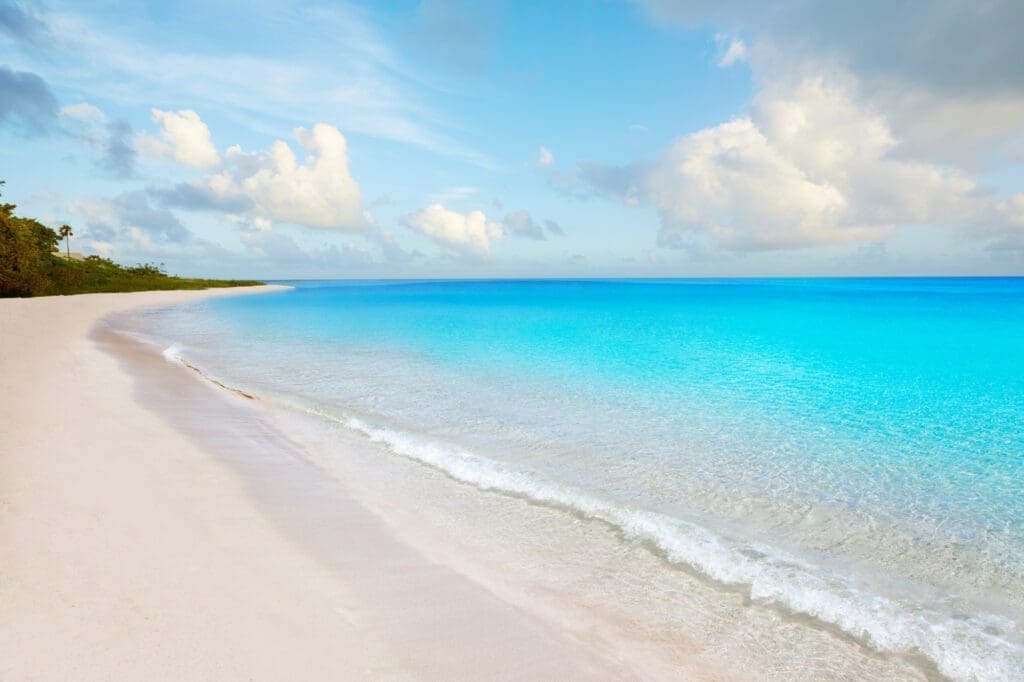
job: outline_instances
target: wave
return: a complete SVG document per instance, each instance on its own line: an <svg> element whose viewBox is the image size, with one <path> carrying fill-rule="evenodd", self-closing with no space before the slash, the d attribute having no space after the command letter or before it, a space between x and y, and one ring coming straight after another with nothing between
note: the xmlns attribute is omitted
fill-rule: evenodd
<svg viewBox="0 0 1024 682"><path fill-rule="evenodd" d="M255 395L235 387L230 386L215 378L196 365L189 362L182 355L180 345L173 344L162 351L163 357L169 362L181 365L195 372L203 379L215 385L220 388L238 395L250 400L259 400Z"/></svg>
<svg viewBox="0 0 1024 682"><path fill-rule="evenodd" d="M730 538L725 534L666 514L623 506L479 455L452 444L428 440L414 434L371 424L363 419L286 400L283 405L353 430L397 455L436 468L456 480L479 489L521 497L532 502L552 506L614 526L626 538L655 545L669 562L691 569L718 583L743 590L752 602L774 606L838 628L877 651L911 657L922 656L932 662L941 674L956 680L1017 680L1024 667L1024 647L1000 636L1017 628L1013 621L990 613L946 613L922 604L903 602L856 587L841 575L769 546ZM165 358L191 369L216 386L256 401L256 396L218 381L181 357L181 349L174 344L163 352Z"/></svg>
<svg viewBox="0 0 1024 682"><path fill-rule="evenodd" d="M752 601L779 606L791 612L808 616L841 629L879 651L911 656L920 654L932 661L941 673L954 679L1015 679L1024 667L1024 650L993 633L1013 628L1013 622L993 615L953 616L922 608L917 613L889 598L854 588L841 577L770 547L731 540L704 527L665 514L620 506L450 445L427 441L408 433L371 425L353 416L339 416L307 406L304 410L352 429L394 453L438 469L457 480L485 491L496 491L559 507L615 526L625 537L654 544L670 562L688 567L721 584L743 588Z"/></svg>

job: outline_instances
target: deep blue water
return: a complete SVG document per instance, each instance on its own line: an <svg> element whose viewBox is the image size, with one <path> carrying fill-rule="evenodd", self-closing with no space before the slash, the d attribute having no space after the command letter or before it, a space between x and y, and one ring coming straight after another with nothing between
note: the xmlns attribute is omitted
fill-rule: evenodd
<svg viewBox="0 0 1024 682"><path fill-rule="evenodd" d="M665 552L718 580L752 585L752 593L850 629L864 628L866 603L825 604L806 596L816 590L883 595L909 624L898 632L867 632L879 648L916 648L935 659L945 646L927 623L949 616L998 638L994 657L1019 662L1024 575L1024 279L913 279L294 282L293 292L213 300L147 317L147 331L222 378L335 416L403 454L455 472L460 480L573 505L626 527L646 513L671 527L635 533L658 535ZM792 594L778 584L794 561L821 583ZM721 557L697 557L693 533L706 533L725 548ZM907 585L927 596L916 604Z"/></svg>

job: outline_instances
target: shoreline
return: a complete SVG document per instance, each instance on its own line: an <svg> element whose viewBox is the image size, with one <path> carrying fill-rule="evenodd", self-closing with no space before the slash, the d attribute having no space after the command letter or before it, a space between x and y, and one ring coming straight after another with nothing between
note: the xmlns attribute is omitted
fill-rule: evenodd
<svg viewBox="0 0 1024 682"><path fill-rule="evenodd" d="M287 676L410 679L448 679L520 677L630 678L629 670L565 632L517 608L449 568L433 562L395 538L381 522L293 449L297 446L249 410L153 354L112 338L96 324L110 315L142 307L169 305L215 296L260 293L284 287L250 289L102 294L0 301L0 411L10 418L0 428L0 508L0 595L7 615L0 626L0 676L6 678L75 679L216 677L279 678Z"/></svg>
<svg viewBox="0 0 1024 682"><path fill-rule="evenodd" d="M799 675L830 677L884 676L890 679L917 679L937 676L930 661L872 649L865 640L772 604L750 604L744 589L720 584L683 565L650 542L622 536L622 527L572 512L561 505L538 504L528 496L475 485L446 470L375 437L341 417L312 410L312 420L300 396L277 396L271 386L237 384L230 353L218 367L204 367L202 357L162 351L182 347L200 352L201 339L190 345L188 333L151 336L149 326L160 321L117 320L174 363L190 368L183 373L259 411L283 433L302 445L302 454L386 523L393 534L431 560L470 577L491 592L624 662L644 679L744 679L749 670L762 670L764 679L788 679ZM252 394L260 398L255 404L237 397ZM291 498L300 500L303 491L298 487Z"/></svg>

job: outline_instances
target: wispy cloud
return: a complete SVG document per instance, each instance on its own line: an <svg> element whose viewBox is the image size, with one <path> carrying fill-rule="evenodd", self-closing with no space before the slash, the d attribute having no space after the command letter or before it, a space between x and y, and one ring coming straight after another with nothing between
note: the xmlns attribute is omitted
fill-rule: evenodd
<svg viewBox="0 0 1024 682"><path fill-rule="evenodd" d="M263 16L257 7L235 19L281 43L276 50L262 50L260 54L235 47L231 52L217 46L183 51L175 44L162 44L160 35L140 41L138 33L146 27L120 26L112 22L97 23L86 15L68 12L41 13L36 16L53 38L44 54L34 59L34 67L57 86L128 105L187 102L192 109L221 112L256 129L276 133L310 119L328 121L344 130L421 147L439 153L474 159L483 158L445 131L453 126L427 102L431 89L415 77L374 28L365 12L342 4L331 8L278 8L272 16ZM263 39L253 37L252 46L263 46Z"/></svg>
<svg viewBox="0 0 1024 682"><path fill-rule="evenodd" d="M447 203L461 201L467 199L476 195L479 191L478 187L468 186L457 186L446 188L439 192L431 195L430 199L432 203Z"/></svg>

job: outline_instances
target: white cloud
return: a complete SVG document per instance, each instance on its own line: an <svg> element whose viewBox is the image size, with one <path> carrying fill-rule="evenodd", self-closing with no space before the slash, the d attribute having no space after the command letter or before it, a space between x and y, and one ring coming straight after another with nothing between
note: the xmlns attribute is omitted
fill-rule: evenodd
<svg viewBox="0 0 1024 682"><path fill-rule="evenodd" d="M470 186L458 186L447 188L431 196L432 203L443 203L463 200L473 196L479 192L478 188Z"/></svg>
<svg viewBox="0 0 1024 682"><path fill-rule="evenodd" d="M550 166L554 163L554 155L550 150L543 146L541 146L538 153L537 165L545 167Z"/></svg>
<svg viewBox="0 0 1024 682"><path fill-rule="evenodd" d="M86 122L95 123L104 123L108 120L106 116L97 106L83 102L77 104L67 105L61 108L59 112L60 117L74 119Z"/></svg>
<svg viewBox="0 0 1024 682"><path fill-rule="evenodd" d="M504 235L502 224L495 222L489 222L483 212L478 210L463 214L445 209L441 204L433 204L417 212L405 216L402 222L410 228L431 238L444 247L462 255L486 259L490 253L491 241L501 239Z"/></svg>
<svg viewBox="0 0 1024 682"><path fill-rule="evenodd" d="M217 167L221 162L220 156L213 144L209 129L196 112L189 110L174 112L152 109L152 120L161 127L159 137L143 134L138 135L135 140L135 147L139 154L146 156L168 158L187 166L203 168Z"/></svg>
<svg viewBox="0 0 1024 682"><path fill-rule="evenodd" d="M307 154L301 164L291 147L284 141L276 141L267 152L247 153L237 146L229 147L224 160L225 170L190 186L210 197L210 203L241 212L257 224L261 220L302 225L313 228L357 230L366 228L371 221L362 209L362 195L359 185L350 173L346 139L336 127L321 123L310 129L298 128L294 131L299 144Z"/></svg>
<svg viewBox="0 0 1024 682"><path fill-rule="evenodd" d="M275 129L281 120L329 120L345 130L396 141L485 164L489 160L447 134L453 123L430 102L434 91L413 75L414 69L403 60L377 26L376 13L349 3L331 3L332 7L292 7L284 12L274 3L251 3L235 11L214 3L195 3L190 9L197 24L218 22L229 16L233 26L248 37L251 46L273 42L287 58L278 59L259 55L258 51L232 50L225 54L216 36L191 50L175 50L175 45L162 43L158 34L142 40L138 32L124 31L105 20L102 12L90 7L37 13L53 38L48 44L54 49L27 56L52 85L117 101L148 101L156 91L176 101L189 102L202 111L232 110L242 116L242 121L258 132Z"/></svg>
<svg viewBox="0 0 1024 682"><path fill-rule="evenodd" d="M1024 83L1024 47L1019 28L1024 17L1024 5L1018 0L987 0L983 2L942 2L930 4L927 12L920 12L903 3L872 1L858 3L854 13L842 3L796 1L776 2L761 0L640 0L658 20L690 28L709 25L720 27L719 46L725 48L725 36L745 35L745 54L758 82L767 83L824 74L852 73L861 85L860 97L865 103L884 112L906 155L962 166L980 166L995 157L1017 162L1024 156Z"/></svg>
<svg viewBox="0 0 1024 682"><path fill-rule="evenodd" d="M714 37L716 41L722 49L722 53L717 62L718 66L723 68L728 67L740 62L746 61L747 57L747 46L743 41L737 38L730 38L723 34L718 34Z"/></svg>
<svg viewBox="0 0 1024 682"><path fill-rule="evenodd" d="M658 242L664 246L694 248L704 241L734 251L770 250L852 242L876 242L900 224L968 224L991 210L971 179L958 170L893 156L898 144L885 117L859 104L850 90L817 76L792 87L771 85L756 96L749 114L677 139L657 162L618 169L594 166L583 169L589 183L631 204L648 203L658 208L663 223Z"/></svg>

